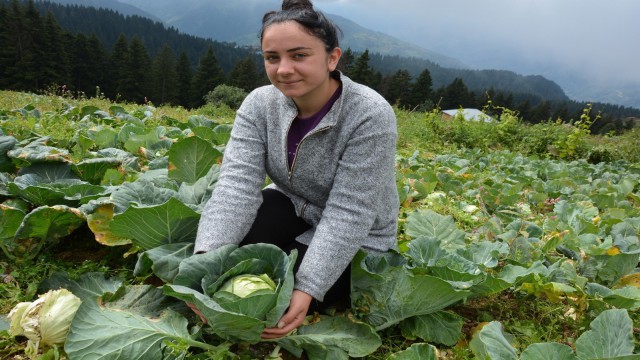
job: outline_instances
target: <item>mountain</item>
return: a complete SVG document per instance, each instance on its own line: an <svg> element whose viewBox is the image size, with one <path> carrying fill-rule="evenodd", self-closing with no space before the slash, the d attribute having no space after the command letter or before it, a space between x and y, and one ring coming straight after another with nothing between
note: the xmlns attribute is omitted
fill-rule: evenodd
<svg viewBox="0 0 640 360"><path fill-rule="evenodd" d="M212 38L218 41L233 42L240 45L258 46L258 37L262 16L267 12L278 8L281 2L270 0L237 0L231 1L213 0L193 0L187 1L159 0L118 0L122 3L135 7L152 14L168 26L174 27L185 33L205 38ZM367 49L372 53L378 53L382 55L396 55L404 57L415 57L430 60L441 66L449 68L468 68L468 66L456 59L401 40L388 35L365 28L346 18L337 15L327 14L341 29L343 33L341 48L350 48L354 51L361 52ZM81 3L81 0L66 0Z"/></svg>
<svg viewBox="0 0 640 360"><path fill-rule="evenodd" d="M165 44L169 43L176 53L186 52L192 62L197 61L202 54L203 42L212 41L219 61L224 70L229 72L239 57L239 52L248 53L250 47L236 45L243 43L257 46L259 26L262 15L271 8L264 0L239 0L232 2L216 2L217 7L211 8L210 1L190 0L174 11L169 0L159 0L152 2L137 0L118 0L132 2L121 8L122 13L104 7L117 5L118 1L112 0L99 2L102 11L94 7L74 6L70 10L68 4L82 0L59 0L49 2L41 1L43 7L53 11L61 26L73 33L96 34L106 48L111 49L121 33L128 37L140 36L152 57ZM341 28L344 34L343 46L358 52L370 49L370 65L384 76L393 74L400 70L407 70L415 79L425 68L430 71L434 90L448 85L459 77L470 90L481 94L491 89L537 98L536 103L543 100L564 101L568 99L562 88L552 81L540 76L523 76L511 71L501 70L471 70L455 60L422 49L420 53L407 52L412 48L393 38L364 28L344 18L336 16L334 20ZM177 24L188 24L195 29L202 27L215 27L206 38L190 34L179 28ZM150 13L153 17L168 20L156 21L141 17L140 13ZM67 4L56 9L54 5L63 2ZM141 10L136 7L148 4L148 8ZM361 44L357 48L348 44Z"/></svg>
<svg viewBox="0 0 640 360"><path fill-rule="evenodd" d="M57 0L53 2L63 5L79 5L89 7L101 8L113 10L121 14L130 16L132 15L139 16L162 22L163 21L150 13L140 9L140 8L115 0ZM47 0L36 0L36 2L43 2Z"/></svg>
<svg viewBox="0 0 640 360"><path fill-rule="evenodd" d="M640 83L637 74L630 74L627 78L599 76L577 64L558 61L557 59L539 59L535 60L525 57L520 57L513 48L489 51L484 55L474 56L474 63L469 65L475 68L485 68L489 66L512 70L522 74L539 74L559 84L571 99L579 99L583 101L617 104L640 109Z"/></svg>

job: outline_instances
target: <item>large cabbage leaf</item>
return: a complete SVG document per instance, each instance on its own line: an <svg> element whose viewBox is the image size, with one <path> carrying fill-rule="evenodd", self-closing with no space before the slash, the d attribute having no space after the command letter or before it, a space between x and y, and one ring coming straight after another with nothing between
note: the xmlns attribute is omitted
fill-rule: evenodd
<svg viewBox="0 0 640 360"><path fill-rule="evenodd" d="M85 219L82 213L76 209L61 205L54 206L42 206L33 210L24 217L20 225L16 230L13 238L5 239L1 245L6 254L11 258L31 259L37 256L41 250L47 245L52 245L60 239L70 234L84 223Z"/></svg>
<svg viewBox="0 0 640 360"><path fill-rule="evenodd" d="M536 343L528 346L521 354L521 360L574 360L578 359L574 353L572 348L566 345L558 343Z"/></svg>
<svg viewBox="0 0 640 360"><path fill-rule="evenodd" d="M225 309L206 295L192 289L178 285L165 285L164 290L165 294L185 301L194 305L202 314L214 332L224 338L231 339L235 341L245 341L253 343L260 341L260 335L265 327L264 321L239 313L232 312Z"/></svg>
<svg viewBox="0 0 640 360"><path fill-rule="evenodd" d="M14 137L10 136L6 136L2 135L4 136L0 136L0 172L9 172L14 169L14 165L11 160L7 155L7 152L13 149L13 147L19 142Z"/></svg>
<svg viewBox="0 0 640 360"><path fill-rule="evenodd" d="M308 325L299 327L294 334L275 340L282 347L298 357L302 356L302 350L305 350L310 360L331 359L346 359L356 357L364 357L374 352L381 344L381 340L378 334L369 326L363 323L355 322L346 317L336 316L331 317L321 316L318 321Z"/></svg>
<svg viewBox="0 0 640 360"><path fill-rule="evenodd" d="M70 358L83 360L96 359L148 360L171 359L175 358L180 354L173 355L168 351L166 342L185 343L202 348L213 348L215 347L192 340L187 327L188 323L186 318L171 309L172 299L163 295L161 290L151 286L141 285L127 288L123 287L113 295L108 294L99 298L84 299L71 325L64 349Z"/></svg>
<svg viewBox="0 0 640 360"><path fill-rule="evenodd" d="M147 250L167 244L190 241L194 241L200 215L175 198L171 198L166 202L160 205L146 206L131 206L121 214L115 215L110 225L111 232L117 237L128 238L136 245L142 249Z"/></svg>
<svg viewBox="0 0 640 360"><path fill-rule="evenodd" d="M50 277L41 282L37 289L40 294L50 290L55 290L64 288L70 291L76 296L82 300L99 297L107 293L115 293L123 284L122 280L115 278L105 278L105 273L95 272L85 273L77 279L71 279L67 273L61 272L56 272Z"/></svg>
<svg viewBox="0 0 640 360"><path fill-rule="evenodd" d="M192 184L202 177L206 175L222 155L220 152L213 148L212 144L205 140L197 136L182 139L172 145L168 153L169 157L169 177L178 181Z"/></svg>
<svg viewBox="0 0 640 360"><path fill-rule="evenodd" d="M576 341L576 350L577 354L580 359L613 359L633 354L634 348L633 323L626 310L622 309L611 309L603 312L594 319L590 325L591 329L582 334Z"/></svg>
<svg viewBox="0 0 640 360"><path fill-rule="evenodd" d="M501 323L497 321L493 321L484 325L481 330L476 333L469 344L472 351L477 358L484 359L518 360L517 351L512 344L514 339L513 335L504 332Z"/></svg>
<svg viewBox="0 0 640 360"><path fill-rule="evenodd" d="M378 330L384 329L411 317L433 313L468 297L472 293L467 290L460 290L450 283L437 277L412 272L406 266L406 260L399 254L389 252L381 255L370 255L360 252L353 261L352 268L352 307L355 312Z"/></svg>
<svg viewBox="0 0 640 360"><path fill-rule="evenodd" d="M134 269L134 275L138 276L154 274L166 283L173 283L176 275L178 274L180 263L193 254L193 248L194 244L190 242L176 243L168 244L156 247L141 253Z"/></svg>

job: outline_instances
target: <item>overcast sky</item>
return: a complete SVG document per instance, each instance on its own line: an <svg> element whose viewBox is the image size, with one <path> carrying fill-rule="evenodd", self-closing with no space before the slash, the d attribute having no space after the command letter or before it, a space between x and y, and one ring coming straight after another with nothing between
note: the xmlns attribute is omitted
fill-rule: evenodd
<svg viewBox="0 0 640 360"><path fill-rule="evenodd" d="M367 28L377 30L424 47L458 59L474 68L496 68L513 70L525 74L552 71L549 67L561 67L569 64L577 71L593 76L593 80L629 81L640 82L640 0L314 0L316 7L325 12L344 16Z"/></svg>

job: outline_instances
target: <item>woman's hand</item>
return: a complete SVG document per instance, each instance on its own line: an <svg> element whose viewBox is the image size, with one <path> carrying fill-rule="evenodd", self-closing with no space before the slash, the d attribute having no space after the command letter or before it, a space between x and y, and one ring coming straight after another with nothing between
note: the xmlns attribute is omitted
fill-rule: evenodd
<svg viewBox="0 0 640 360"><path fill-rule="evenodd" d="M263 332L261 336L264 339L272 339L284 336L302 324L306 316L312 300L312 296L304 292L295 289L293 292L288 310L277 324L277 327L271 328L266 328Z"/></svg>

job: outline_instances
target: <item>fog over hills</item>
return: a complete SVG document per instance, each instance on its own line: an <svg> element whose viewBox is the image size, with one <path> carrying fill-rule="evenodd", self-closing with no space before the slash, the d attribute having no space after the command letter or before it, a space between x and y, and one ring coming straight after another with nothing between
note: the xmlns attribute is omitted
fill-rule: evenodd
<svg viewBox="0 0 640 360"><path fill-rule="evenodd" d="M640 33L640 2L635 0L537 0L533 1L473 0L440 1L436 0L314 0L314 4L323 11L345 16L361 25L456 58L475 69L499 69L510 70L525 75L541 75L560 84L568 95L575 100L605 102L640 108L640 43L637 38Z"/></svg>

